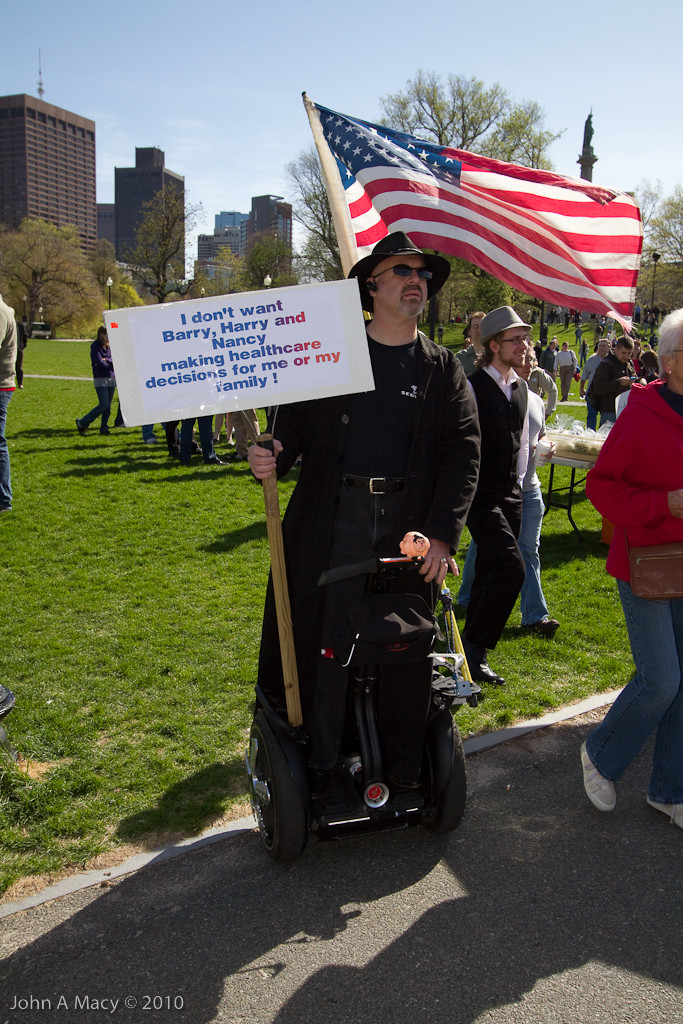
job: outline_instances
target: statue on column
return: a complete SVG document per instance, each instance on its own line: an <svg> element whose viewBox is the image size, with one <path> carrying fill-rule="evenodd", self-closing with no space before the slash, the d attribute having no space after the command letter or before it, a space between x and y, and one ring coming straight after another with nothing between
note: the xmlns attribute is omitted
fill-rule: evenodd
<svg viewBox="0 0 683 1024"><path fill-rule="evenodd" d="M586 119L584 128L583 147L578 162L581 168L581 172L580 176L585 180L592 181L592 171L594 163L599 159L595 155L591 142L593 135L592 110Z"/></svg>

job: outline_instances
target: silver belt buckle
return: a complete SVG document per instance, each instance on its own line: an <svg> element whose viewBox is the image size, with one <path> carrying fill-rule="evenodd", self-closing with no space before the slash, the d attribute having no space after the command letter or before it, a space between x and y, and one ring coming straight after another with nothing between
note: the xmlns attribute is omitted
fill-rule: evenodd
<svg viewBox="0 0 683 1024"><path fill-rule="evenodd" d="M385 484L386 486L386 478L369 478L369 490L371 494L382 494L386 493ZM380 485L378 489L376 489L376 485Z"/></svg>

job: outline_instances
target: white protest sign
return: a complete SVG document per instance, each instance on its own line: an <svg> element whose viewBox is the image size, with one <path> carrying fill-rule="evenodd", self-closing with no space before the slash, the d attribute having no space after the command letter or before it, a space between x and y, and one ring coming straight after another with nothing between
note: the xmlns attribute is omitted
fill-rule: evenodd
<svg viewBox="0 0 683 1024"><path fill-rule="evenodd" d="M138 425L374 390L374 385L357 282L343 281L195 299L159 305L112 310L104 313L125 424Z"/></svg>

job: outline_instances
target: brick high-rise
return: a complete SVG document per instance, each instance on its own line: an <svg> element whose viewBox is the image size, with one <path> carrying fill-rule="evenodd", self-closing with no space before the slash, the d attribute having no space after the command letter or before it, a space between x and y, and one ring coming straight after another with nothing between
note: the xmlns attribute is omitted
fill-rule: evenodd
<svg viewBox="0 0 683 1024"><path fill-rule="evenodd" d="M96 178L95 153L95 122L29 95L19 94L0 97L0 225L9 229L17 228L25 217L43 219L58 226L73 224L77 228L83 250L93 251L97 238Z"/></svg>

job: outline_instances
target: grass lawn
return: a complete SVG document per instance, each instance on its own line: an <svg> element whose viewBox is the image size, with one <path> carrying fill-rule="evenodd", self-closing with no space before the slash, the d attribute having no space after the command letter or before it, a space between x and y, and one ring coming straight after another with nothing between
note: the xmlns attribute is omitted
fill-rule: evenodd
<svg viewBox="0 0 683 1024"><path fill-rule="evenodd" d="M262 493L243 464L210 468L197 459L188 470L168 458L160 426L158 447L143 446L139 427L78 436L74 422L95 404L87 343L31 341L25 353L25 373L83 376L85 381L26 378L24 391L15 391L7 415L15 511L1 517L0 596L3 613L3 680L17 696L17 706L3 723L23 760L18 767L0 754L0 893L20 878L74 869L117 847L146 846L199 831L224 818L246 812L243 749L249 725L268 560ZM520 633L518 610L490 661L508 680L478 708L457 712L463 734L496 728L625 683L631 670L628 643L614 583L605 573L599 518L582 494L574 512L584 540L574 536L565 513L553 509L545 520L542 550L545 591L551 613L563 624L552 641ZM294 479L279 484L283 509Z"/></svg>

